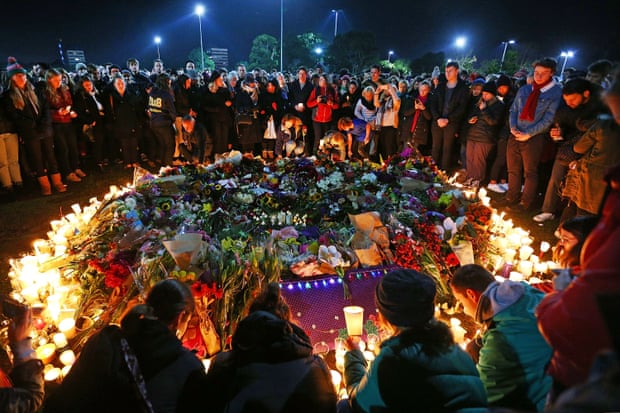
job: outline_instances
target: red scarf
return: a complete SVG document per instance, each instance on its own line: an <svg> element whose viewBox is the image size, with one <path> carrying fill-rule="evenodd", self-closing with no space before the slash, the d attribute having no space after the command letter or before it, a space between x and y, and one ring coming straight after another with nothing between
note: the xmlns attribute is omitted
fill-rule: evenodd
<svg viewBox="0 0 620 413"><path fill-rule="evenodd" d="M420 115L422 111L418 109L416 109L413 121L412 122L412 126L410 132L415 132L415 129ZM428 101L428 93L425 97L419 96L416 98L425 105L426 105L427 99Z"/></svg>
<svg viewBox="0 0 620 413"><path fill-rule="evenodd" d="M550 80L545 83L540 85L535 82L534 81L532 85L533 89L528 97L523 109L519 116L520 120L530 121L534 121L535 115L538 99L541 93L541 89L543 88L552 82L552 79L548 79Z"/></svg>

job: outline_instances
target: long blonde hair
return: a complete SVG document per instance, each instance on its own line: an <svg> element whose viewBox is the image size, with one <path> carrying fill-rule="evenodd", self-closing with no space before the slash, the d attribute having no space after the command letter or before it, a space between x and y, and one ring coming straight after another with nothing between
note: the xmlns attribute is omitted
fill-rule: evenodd
<svg viewBox="0 0 620 413"><path fill-rule="evenodd" d="M20 90L14 83L12 79L10 81L10 90L9 95L11 100L14 107L19 110L23 110L25 106L24 96L28 96L31 101L39 108L39 101L35 91L34 87L30 81L27 81L23 90Z"/></svg>

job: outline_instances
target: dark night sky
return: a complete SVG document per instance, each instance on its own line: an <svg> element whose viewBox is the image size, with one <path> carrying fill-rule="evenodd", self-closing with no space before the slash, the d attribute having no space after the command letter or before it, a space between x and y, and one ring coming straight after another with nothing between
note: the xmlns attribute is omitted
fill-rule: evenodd
<svg viewBox="0 0 620 413"><path fill-rule="evenodd" d="M377 0L373 1L317 0L284 0L284 33L322 32L328 41L333 38L334 20L332 9L342 9L338 21L338 33L351 30L370 31L376 33L379 50L387 56L387 50L394 50L396 58L412 58L429 51L445 51L448 58L456 52L453 43L456 36L465 34L469 40L466 49L482 59L500 57L504 40L515 39L529 61L543 55L558 56L561 50L575 50L576 55L568 64L583 69L594 59L603 58L620 61L620 33L617 22L620 11L620 0L565 1L447 0ZM58 58L57 40L62 37L64 49L83 49L89 62L102 63L109 61L123 65L127 57L137 56L148 69L157 54L153 39L156 34L162 37L161 54L166 66L180 66L190 50L199 47L198 17L193 12L196 2L144 0L110 1L100 3L57 0L53 2L33 0L28 2L10 2L2 5L2 29L0 37L0 56L15 56L25 64L39 60L50 62ZM248 57L252 39L259 34L268 33L279 39L280 27L280 0L205 0L201 3L208 9L202 19L204 47L228 47L231 65Z"/></svg>

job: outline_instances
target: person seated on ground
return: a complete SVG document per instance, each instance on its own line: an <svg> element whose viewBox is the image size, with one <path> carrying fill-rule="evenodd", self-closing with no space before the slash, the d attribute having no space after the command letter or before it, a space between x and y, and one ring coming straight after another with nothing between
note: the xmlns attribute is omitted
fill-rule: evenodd
<svg viewBox="0 0 620 413"><path fill-rule="evenodd" d="M344 161L346 158L347 150L347 146L344 134L338 131L328 131L325 135L320 144L318 153L328 155L332 161Z"/></svg>
<svg viewBox="0 0 620 413"><path fill-rule="evenodd" d="M364 159L368 158L368 154L364 150L365 146L370 142L372 130L372 125L359 118L342 117L338 121L337 128L341 132L347 135L347 155L348 159Z"/></svg>
<svg viewBox="0 0 620 413"><path fill-rule="evenodd" d="M232 350L216 355L206 375L199 373L192 374L181 400L177 412L203 412L319 413L336 411L336 396L329 369L323 359L313 353L313 348L309 338L301 328L291 321L290 309L280 294L278 283L271 283L248 305L249 314L240 321L232 337Z"/></svg>
<svg viewBox="0 0 620 413"><path fill-rule="evenodd" d="M182 120L182 137L179 146L179 151L181 155L187 162L196 163L208 163L213 160L213 142L205 127L191 115L185 115Z"/></svg>
<svg viewBox="0 0 620 413"><path fill-rule="evenodd" d="M13 307L18 309L15 314L11 314L8 329L9 346L13 355L13 366L7 377L0 368L0 411L8 413L35 413L43 403L44 395L43 362L36 358L36 354L32 348L31 341L29 334L32 327L32 314L30 308L19 305ZM7 303L5 300L4 305L4 313L8 316Z"/></svg>
<svg viewBox="0 0 620 413"><path fill-rule="evenodd" d="M480 336L475 338L470 350L477 361L477 367L486 390L490 406L539 411L544 409L546 397L552 382L551 377L546 375L545 369L552 355L552 350L539 332L534 310L545 294L524 283L507 280L503 282L496 281L492 274L480 265L469 264L459 268L455 273L451 282L452 291L457 300L463 305L465 313L473 318L482 326Z"/></svg>
<svg viewBox="0 0 620 413"><path fill-rule="evenodd" d="M396 269L391 271L380 280L375 292L375 302L377 306L379 327L391 336L382 342L380 351L370 366L359 347L359 337L348 337L346 343L348 350L345 354L344 367L344 378L349 398L339 403L339 411L366 412L392 411L407 412L486 412L487 398L474 363L464 350L455 344L448 326L434 318L435 281L429 276L409 269Z"/></svg>
<svg viewBox="0 0 620 413"><path fill-rule="evenodd" d="M281 126L277 133L277 136L275 146L275 153L276 157L280 158L284 156L288 158L302 156L306 153L305 141L306 129L299 117L288 113L283 115L281 122Z"/></svg>
<svg viewBox="0 0 620 413"><path fill-rule="evenodd" d="M194 308L194 299L188 286L175 279L165 279L154 285L148 294L145 304L136 305L122 319L121 326L109 325L88 340L79 357L58 389L53 392L44 405L44 412L113 412L117 413L146 411L157 412L175 412L179 396L189 374L196 371L204 371L203 365L193 353L184 347L179 339L184 333Z"/></svg>

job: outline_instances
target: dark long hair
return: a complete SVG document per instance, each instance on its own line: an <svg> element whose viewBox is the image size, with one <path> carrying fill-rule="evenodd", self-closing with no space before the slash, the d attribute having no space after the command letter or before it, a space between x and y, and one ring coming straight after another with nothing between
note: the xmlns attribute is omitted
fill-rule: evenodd
<svg viewBox="0 0 620 413"><path fill-rule="evenodd" d="M124 330L129 332L136 331L139 320L145 318L156 319L169 326L182 311L193 311L194 307L194 300L191 291L187 285L178 280L169 278L161 281L154 285L149 293L145 304L141 304L134 307L125 315L121 322L121 326Z"/></svg>

